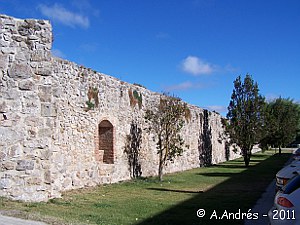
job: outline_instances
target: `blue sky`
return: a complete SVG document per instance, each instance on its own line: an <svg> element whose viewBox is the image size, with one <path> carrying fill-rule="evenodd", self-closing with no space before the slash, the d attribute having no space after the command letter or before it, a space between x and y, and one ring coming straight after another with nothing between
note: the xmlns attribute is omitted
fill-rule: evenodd
<svg viewBox="0 0 300 225"><path fill-rule="evenodd" d="M258 84L262 95L269 99L280 97L291 98L300 103L300 1L296 0L166 0L70 0L60 1L38 0L0 0L0 13L20 18L28 18L47 19L51 21L54 33L53 54L131 83L140 83L152 91L172 93L190 103L205 108L217 111L225 115L233 88L233 80L240 75L244 77L248 72Z"/></svg>

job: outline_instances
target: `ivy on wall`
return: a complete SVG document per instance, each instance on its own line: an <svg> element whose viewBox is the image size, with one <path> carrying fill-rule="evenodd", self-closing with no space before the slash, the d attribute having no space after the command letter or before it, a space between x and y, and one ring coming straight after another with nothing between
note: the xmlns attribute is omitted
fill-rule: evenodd
<svg viewBox="0 0 300 225"><path fill-rule="evenodd" d="M95 88L89 87L88 94L88 101L86 101L87 109L87 111L95 108L96 106L96 109L99 105L99 99L98 95L99 91L98 88Z"/></svg>
<svg viewBox="0 0 300 225"><path fill-rule="evenodd" d="M139 107L140 110L142 107L142 103L143 99L142 98L142 94L140 93L136 90L132 91L132 89L129 89L128 92L130 101L130 105L133 109L137 103Z"/></svg>

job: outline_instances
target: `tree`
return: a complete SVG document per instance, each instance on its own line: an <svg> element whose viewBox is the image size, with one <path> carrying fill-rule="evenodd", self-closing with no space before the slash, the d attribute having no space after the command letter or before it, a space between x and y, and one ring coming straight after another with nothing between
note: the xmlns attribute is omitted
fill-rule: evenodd
<svg viewBox="0 0 300 225"><path fill-rule="evenodd" d="M185 118L189 113L189 109L187 108L187 104L182 102L181 99L165 94L163 94L160 99L159 107L153 111L147 109L145 118L147 122L150 122L149 129L154 131L157 142L157 152L159 155L159 166L158 170L159 180L162 181L163 175L163 170L167 163L167 161L173 161L176 156L180 156L182 154L184 145L184 141L181 136L180 132L185 122Z"/></svg>
<svg viewBox="0 0 300 225"><path fill-rule="evenodd" d="M265 134L264 140L265 144L273 145L279 148L279 154L281 154L281 147L291 143L296 137L299 130L300 116L300 109L299 105L295 103L289 98L285 99L280 97L266 104L266 117Z"/></svg>
<svg viewBox="0 0 300 225"><path fill-rule="evenodd" d="M227 117L228 121L225 127L227 132L230 136L232 142L236 144L240 147L242 155L244 158L245 166L249 165L251 156L251 152L254 145L256 143L260 140L263 123L263 115L264 99L259 93L258 83L254 82L251 76L248 73L244 79L244 83L242 83L240 75L234 82L234 88L228 108L228 112Z"/></svg>

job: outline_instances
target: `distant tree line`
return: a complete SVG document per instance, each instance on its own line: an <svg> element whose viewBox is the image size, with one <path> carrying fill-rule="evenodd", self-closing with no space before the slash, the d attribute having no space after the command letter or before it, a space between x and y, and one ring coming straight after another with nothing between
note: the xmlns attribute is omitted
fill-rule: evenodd
<svg viewBox="0 0 300 225"><path fill-rule="evenodd" d="M227 119L222 121L233 143L237 144L241 148L241 153L244 158L245 165L248 166L250 162L252 148L255 144L259 144L264 149L270 148L270 146L279 148L279 154L281 154L281 148L300 138L299 132L300 130L300 105L292 100L292 99L280 97L271 101L266 101L264 97L260 95L258 85L248 73L242 82L241 76L238 76L234 82L234 88L228 108Z"/></svg>
<svg viewBox="0 0 300 225"><path fill-rule="evenodd" d="M271 101L267 101L259 92L258 84L252 78L248 73L243 80L239 75L234 82L234 87L228 109L226 119L223 119L223 124L232 144L236 144L240 149L246 166L249 165L252 153L253 146L259 144L264 149L271 147L279 147L279 153L281 153L281 148L294 141L297 137L300 141L300 106L291 99L280 97ZM163 171L168 161L173 161L175 157L180 156L187 147L181 135L181 131L185 123L189 121L190 112L186 104L180 98L166 94L161 95L159 104L157 108L146 111L145 119L149 126L146 130L153 132L156 142L157 152L159 155L159 165L158 170L159 180L163 180ZM128 148L129 150L133 149L138 151L140 145L135 141L141 138L135 134L140 132L134 132L129 139L131 144ZM131 157L129 161L130 165L138 160L136 151L129 151ZM141 175L140 167L131 167L133 176L137 177ZM203 153L210 145L208 142L207 145L203 145ZM138 131L136 128L131 131Z"/></svg>

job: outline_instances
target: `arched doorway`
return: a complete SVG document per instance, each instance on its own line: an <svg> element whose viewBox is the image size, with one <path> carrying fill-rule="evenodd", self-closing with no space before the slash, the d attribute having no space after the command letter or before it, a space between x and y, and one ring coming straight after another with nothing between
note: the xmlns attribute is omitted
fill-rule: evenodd
<svg viewBox="0 0 300 225"><path fill-rule="evenodd" d="M103 151L103 163L109 164L113 164L114 162L114 146L113 141L114 143L114 137L113 126L108 120L105 120L101 121L98 127L99 137L99 151Z"/></svg>

